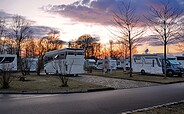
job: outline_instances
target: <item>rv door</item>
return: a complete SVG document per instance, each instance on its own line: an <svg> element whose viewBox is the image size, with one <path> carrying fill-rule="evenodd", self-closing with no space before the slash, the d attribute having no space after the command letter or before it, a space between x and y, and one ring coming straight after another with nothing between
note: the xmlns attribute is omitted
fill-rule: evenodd
<svg viewBox="0 0 184 114"><path fill-rule="evenodd" d="M152 61L150 73L153 74L155 74L155 60L153 59Z"/></svg>

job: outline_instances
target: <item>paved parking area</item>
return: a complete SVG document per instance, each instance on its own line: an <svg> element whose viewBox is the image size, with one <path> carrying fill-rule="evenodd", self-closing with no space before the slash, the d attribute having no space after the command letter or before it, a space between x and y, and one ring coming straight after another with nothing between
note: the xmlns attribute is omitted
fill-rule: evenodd
<svg viewBox="0 0 184 114"><path fill-rule="evenodd" d="M109 78L96 76L86 75L81 75L77 77L71 77L71 79L79 81L91 83L104 86L109 87L111 87L117 89L123 89L136 88L141 87L156 86L161 84L146 82L136 81L121 79Z"/></svg>

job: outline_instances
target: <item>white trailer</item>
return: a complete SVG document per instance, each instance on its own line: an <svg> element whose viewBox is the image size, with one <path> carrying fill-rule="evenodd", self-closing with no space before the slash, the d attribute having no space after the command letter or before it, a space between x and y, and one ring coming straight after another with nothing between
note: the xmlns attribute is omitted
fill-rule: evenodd
<svg viewBox="0 0 184 114"><path fill-rule="evenodd" d="M132 69L133 67L133 72L141 72L141 74L149 73L150 74L162 74L164 73L163 62L163 54L135 54L134 56L133 54L133 59L132 64L133 62ZM172 55L167 55L166 61L167 68L166 72L168 76L172 76L176 74L177 75L182 75L184 72L184 70L176 59L176 57Z"/></svg>
<svg viewBox="0 0 184 114"><path fill-rule="evenodd" d="M63 48L65 49L61 49L48 52L44 55L44 69L47 75L48 74L56 74L58 73L64 75L73 75L78 76L76 75L84 73L84 51L83 49L69 48Z"/></svg>
<svg viewBox="0 0 184 114"><path fill-rule="evenodd" d="M13 54L14 55L10 54L0 54L0 72L5 71L17 71L17 55Z"/></svg>

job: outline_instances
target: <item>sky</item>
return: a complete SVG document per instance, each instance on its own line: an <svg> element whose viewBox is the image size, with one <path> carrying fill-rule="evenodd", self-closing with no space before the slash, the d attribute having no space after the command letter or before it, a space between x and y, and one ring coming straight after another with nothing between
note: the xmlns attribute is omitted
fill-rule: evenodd
<svg viewBox="0 0 184 114"><path fill-rule="evenodd" d="M99 37L103 44L108 44L110 39L114 37L110 31L111 28L113 28L112 19L113 21L112 11L116 11L120 5L122 0L0 0L0 16L11 14L9 15L17 14L25 17L30 20L34 21L35 31L36 32L40 31L40 34L44 36L46 32L48 32L52 27L60 31L60 40L68 41L72 39L76 39L80 36L84 34L89 34L95 37ZM147 4L155 3L159 0L132 0L133 6L137 6L136 9L137 14L141 15L145 15L145 9L147 8ZM175 7L184 7L184 0L170 0ZM143 51L151 45L145 43L144 48L138 50ZM150 30L147 29L147 32L143 34L148 36L153 34L150 34ZM142 21L144 22L144 18ZM128 0L123 0L126 1Z"/></svg>

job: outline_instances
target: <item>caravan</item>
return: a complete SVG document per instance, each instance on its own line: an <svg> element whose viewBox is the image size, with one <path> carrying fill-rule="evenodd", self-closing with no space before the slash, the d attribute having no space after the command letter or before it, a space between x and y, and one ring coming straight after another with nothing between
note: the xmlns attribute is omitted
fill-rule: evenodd
<svg viewBox="0 0 184 114"><path fill-rule="evenodd" d="M65 49L61 49L52 51L46 53L44 57L44 69L46 74L56 74L58 73L64 75L68 75L68 74L77 76L79 74L84 73L84 51L83 49L67 48L63 48Z"/></svg>
<svg viewBox="0 0 184 114"><path fill-rule="evenodd" d="M133 72L141 72L141 74L149 73L150 74L162 74L164 73L163 62L163 54L137 54L133 55L133 62L132 60L133 66ZM166 72L168 76L178 75L181 76L184 72L184 70L182 66L180 65L175 56L171 55L167 55L166 62Z"/></svg>
<svg viewBox="0 0 184 114"><path fill-rule="evenodd" d="M0 72L5 71L17 71L17 55L5 54L1 54L0 57Z"/></svg>

